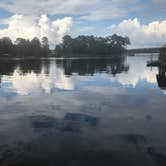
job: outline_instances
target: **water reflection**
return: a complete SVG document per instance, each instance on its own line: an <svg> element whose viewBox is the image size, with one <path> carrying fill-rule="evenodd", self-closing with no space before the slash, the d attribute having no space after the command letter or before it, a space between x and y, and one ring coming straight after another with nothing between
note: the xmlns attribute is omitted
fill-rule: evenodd
<svg viewBox="0 0 166 166"><path fill-rule="evenodd" d="M69 76L75 73L79 75L92 75L92 77L95 73L99 73L104 72L114 74L112 75L116 76L116 74L127 71L129 70L129 66L125 64L124 65L125 59L123 56L122 58L114 59L94 59L71 59L57 60L56 62L57 66L63 68L64 70L64 74Z"/></svg>
<svg viewBox="0 0 166 166"><path fill-rule="evenodd" d="M92 86L117 86L115 87L124 86L130 86L135 87L144 81L148 83L155 84L156 80L157 68L154 68L152 72L151 69L146 67L146 62L150 57L146 56L138 57L131 57L116 59L72 59L38 60L0 60L0 84L1 88L0 91L1 97L4 93L10 95L28 95L38 93L47 93L52 94L58 91L67 90L77 90L84 89L88 88L87 85Z"/></svg>
<svg viewBox="0 0 166 166"><path fill-rule="evenodd" d="M78 77L77 78L73 76L74 74L78 76L86 76L90 75L92 76L97 73L102 73L102 72L114 75L115 77L117 73L126 72L129 70L129 66L125 64L125 58L121 58L116 60L108 59L81 59L83 60L78 59L56 60L23 60L25 61L19 60L14 60L8 61L2 60L0 61L1 71L0 82L1 80L1 90L4 90L8 92L13 92L22 95L26 95L37 92L52 93L57 90L71 90L75 89L75 81Z"/></svg>
<svg viewBox="0 0 166 166"><path fill-rule="evenodd" d="M20 74L24 74L33 72L37 74L40 74L43 68L44 68L45 72L45 74L50 74L48 73L49 71L49 65L50 61L46 60L44 61L38 60L32 59L34 60L27 60L11 59L11 60L9 59L5 60L1 59L0 62L0 73L1 77L3 75L12 75L17 68L19 68L20 72Z"/></svg>
<svg viewBox="0 0 166 166"><path fill-rule="evenodd" d="M43 60L34 60L36 59L28 60L21 60L17 59L9 60L0 60L0 75L12 75L17 68L19 68L20 74L25 74L30 73L41 74L43 70L44 72L43 74L49 75L50 73L50 68L54 66L55 64L57 68L60 68L64 70L64 75L70 76L74 73L76 73L79 75L89 75L87 74L93 75L98 72L106 72L115 75L124 71L128 71L129 70L129 66L125 64L125 57L120 57L122 58L115 59L111 59L107 58L103 59L98 58L94 59L87 59L89 58L81 59L67 59Z"/></svg>
<svg viewBox="0 0 166 166"><path fill-rule="evenodd" d="M56 119L52 117L44 116L34 116L30 117L30 119L32 122L32 127L37 131L41 131L45 129L51 129L58 130L62 132L80 132L83 127L88 126L88 128L93 126L93 127L97 125L99 122L99 118L84 114L76 113L66 113L66 114L63 119Z"/></svg>
<svg viewBox="0 0 166 166"><path fill-rule="evenodd" d="M157 67L153 68L146 67L146 62L152 57L148 56L136 56L118 60L106 59L62 59L42 60L38 61L32 60L20 60L0 61L1 84L0 91L0 165L24 166L35 165L52 166L56 165L61 166L84 166L113 165L120 166L124 165L131 166L166 166L166 131L165 127L166 123L165 100L165 96L158 86L156 76L158 74L159 79L165 75L164 69L160 68L159 75Z"/></svg>

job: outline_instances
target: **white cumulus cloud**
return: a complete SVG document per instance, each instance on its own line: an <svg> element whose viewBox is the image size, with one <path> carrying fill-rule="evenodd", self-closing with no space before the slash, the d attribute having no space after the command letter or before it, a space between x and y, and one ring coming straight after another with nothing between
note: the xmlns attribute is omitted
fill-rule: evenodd
<svg viewBox="0 0 166 166"><path fill-rule="evenodd" d="M107 28L108 31L112 33L116 33L120 35L127 36L130 38L132 46L135 47L155 47L163 45L165 42L166 44L166 20L160 21L155 21L150 23L146 25L145 24L141 24L137 18L133 19L133 20L131 19L125 20L120 23L117 25L113 25Z"/></svg>
<svg viewBox="0 0 166 166"><path fill-rule="evenodd" d="M41 38L44 36L48 37L51 45L61 42L62 38L70 29L73 23L73 21L71 17L65 17L61 19L58 19L54 21L52 21L46 16L48 15L40 15L42 16L38 19L37 20L27 16L21 15L15 15L5 20L3 20L3 24L6 24L7 26L6 28L2 29L0 29L0 37L8 36L9 37L14 41L19 37L21 38L32 39L33 37L37 37Z"/></svg>

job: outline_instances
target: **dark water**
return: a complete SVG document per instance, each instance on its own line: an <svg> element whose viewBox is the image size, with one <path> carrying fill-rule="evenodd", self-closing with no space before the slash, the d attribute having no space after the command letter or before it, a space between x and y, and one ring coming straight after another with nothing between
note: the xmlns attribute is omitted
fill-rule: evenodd
<svg viewBox="0 0 166 166"><path fill-rule="evenodd" d="M146 62L151 58L148 56L137 56L119 60L103 59L90 59L40 60L0 60L0 165L5 166L32 166L95 166L166 166L166 92L163 85L161 90L158 85L156 76L159 72L158 67L150 68L146 67Z"/></svg>

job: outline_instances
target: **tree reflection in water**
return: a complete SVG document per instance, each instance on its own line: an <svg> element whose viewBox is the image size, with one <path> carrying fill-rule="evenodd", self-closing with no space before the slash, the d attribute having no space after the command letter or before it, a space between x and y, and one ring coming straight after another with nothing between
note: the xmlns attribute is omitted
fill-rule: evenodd
<svg viewBox="0 0 166 166"><path fill-rule="evenodd" d="M92 76L96 73L104 72L112 74L115 76L115 75L124 71L128 71L129 70L129 66L125 64L125 58L123 57L119 57L121 58L109 59L105 58L103 59L97 58L99 59L73 59L57 60L56 62L57 66L62 67L64 70L65 75L69 75L69 76L75 73L79 75L92 75Z"/></svg>
<svg viewBox="0 0 166 166"><path fill-rule="evenodd" d="M22 74L33 72L39 75L44 68L44 74L49 74L50 62L55 62L57 66L64 69L64 74L67 75L73 75L71 74L76 73L79 75L88 75L88 74L92 75L97 72L107 72L115 75L124 71L128 71L129 70L129 66L125 64L125 60L126 59L123 57L112 59L105 58L88 59L67 59L43 60L38 60L34 59L30 60L4 60L0 60L0 74L3 75L12 75L12 74L16 68L20 68L19 69Z"/></svg>
<svg viewBox="0 0 166 166"><path fill-rule="evenodd" d="M9 60L0 60L0 79L1 81L1 76L12 76L15 71L18 70L20 75L25 75L29 73L40 74L49 75L51 66L49 65L56 65L57 68L62 69L64 75L66 76L70 76L73 74L77 74L82 76L85 75L92 75L92 76L96 73L106 72L107 73L113 74L113 76L117 76L115 75L122 72L126 72L129 70L129 66L125 64L125 57L118 57L120 58L110 59L107 58L103 59L99 59L101 58L95 59L60 59L48 60L50 59L38 60L34 59L28 60L21 60L17 59Z"/></svg>

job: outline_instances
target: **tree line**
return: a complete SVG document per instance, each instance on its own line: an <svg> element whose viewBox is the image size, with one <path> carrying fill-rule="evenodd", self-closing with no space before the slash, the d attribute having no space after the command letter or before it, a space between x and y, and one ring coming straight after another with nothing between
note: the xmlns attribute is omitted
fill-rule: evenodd
<svg viewBox="0 0 166 166"><path fill-rule="evenodd" d="M63 41L61 44L57 45L55 51L58 55L80 54L91 54L95 55L112 54L118 54L123 52L126 48L126 46L130 44L130 41L128 37L124 37L113 34L115 35L104 37L86 36L79 36L75 38L72 38L72 37L68 35L64 36Z"/></svg>
<svg viewBox="0 0 166 166"><path fill-rule="evenodd" d="M43 37L41 41L36 37L35 37L31 40L29 40L21 38L17 38L15 42L13 44L12 41L9 37L4 37L0 39L0 55L8 56L25 57L37 57L48 56L49 54L49 44L48 39L47 37Z"/></svg>
<svg viewBox="0 0 166 166"><path fill-rule="evenodd" d="M73 38L71 36L67 35L63 37L62 43L56 45L54 52L54 56L71 56L75 55L79 56L92 55L102 55L115 54L119 54L123 52L126 48L127 45L131 43L128 37L124 37L113 34L115 35L105 37L85 36L80 36ZM4 37L0 39L0 55L8 56L29 57L41 57L50 56L49 42L47 37L42 37L41 41L36 37L35 37L31 40L21 38L17 38L15 42L13 44L12 41L9 37Z"/></svg>

